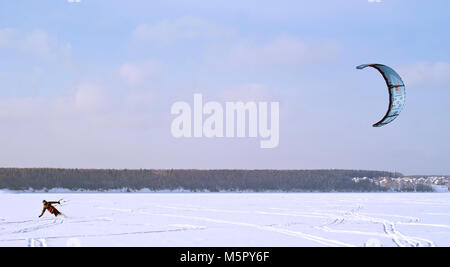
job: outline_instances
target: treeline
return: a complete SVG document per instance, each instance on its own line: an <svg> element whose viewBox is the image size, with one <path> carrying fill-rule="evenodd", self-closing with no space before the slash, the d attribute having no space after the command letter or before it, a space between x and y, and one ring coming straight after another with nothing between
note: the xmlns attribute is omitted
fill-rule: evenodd
<svg viewBox="0 0 450 267"><path fill-rule="evenodd" d="M19 190L41 190L59 188L74 190L92 190L105 191L125 188L132 191L136 190L147 189L154 191L165 190L177 190L181 189L195 192L202 191L216 192L221 191L254 191L258 192L269 191L283 191L287 192L312 191L329 192L333 191L342 192L362 192L385 191L387 189L368 181L356 182L351 179L355 177L397 177L403 174L395 173L376 171L350 170L139 170L87 169L57 169L41 168L31 169L9 168L0 168L0 189Z"/></svg>

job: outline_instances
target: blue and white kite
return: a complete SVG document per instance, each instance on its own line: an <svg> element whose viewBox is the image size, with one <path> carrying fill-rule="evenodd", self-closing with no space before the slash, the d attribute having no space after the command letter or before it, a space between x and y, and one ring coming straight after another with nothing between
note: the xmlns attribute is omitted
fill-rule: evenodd
<svg viewBox="0 0 450 267"><path fill-rule="evenodd" d="M377 69L383 76L385 80L388 87L390 97L389 108L386 114L382 120L373 125L373 127L382 127L390 123L396 119L399 115L403 109L405 104L405 94L406 96L405 86L399 74L389 67L381 64L365 64L357 67L357 69L363 69L367 67L371 67Z"/></svg>

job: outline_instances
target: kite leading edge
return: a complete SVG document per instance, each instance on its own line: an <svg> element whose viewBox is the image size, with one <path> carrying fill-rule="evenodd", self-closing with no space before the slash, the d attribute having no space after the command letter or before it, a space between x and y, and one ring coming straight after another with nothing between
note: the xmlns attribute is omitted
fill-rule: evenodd
<svg viewBox="0 0 450 267"><path fill-rule="evenodd" d="M373 125L373 127L382 127L390 123L396 119L399 115L403 109L405 104L405 97L406 93L405 86L399 74L389 67L381 64L365 64L355 67L361 70L367 67L371 67L377 69L381 73L385 80L388 87L389 95L389 106L388 110L386 114L380 121Z"/></svg>

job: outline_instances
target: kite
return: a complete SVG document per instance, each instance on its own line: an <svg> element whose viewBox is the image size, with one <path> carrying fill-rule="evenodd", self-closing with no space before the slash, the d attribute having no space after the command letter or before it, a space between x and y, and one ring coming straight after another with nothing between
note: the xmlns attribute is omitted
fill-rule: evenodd
<svg viewBox="0 0 450 267"><path fill-rule="evenodd" d="M382 127L390 123L396 119L400 114L404 107L405 103L405 97L406 93L405 86L401 78L398 73L391 68L387 66L380 64L366 64L355 67L361 70L367 67L371 67L377 69L381 73L385 80L388 87L389 95L389 106L388 110L386 114L380 121L373 125L373 127Z"/></svg>

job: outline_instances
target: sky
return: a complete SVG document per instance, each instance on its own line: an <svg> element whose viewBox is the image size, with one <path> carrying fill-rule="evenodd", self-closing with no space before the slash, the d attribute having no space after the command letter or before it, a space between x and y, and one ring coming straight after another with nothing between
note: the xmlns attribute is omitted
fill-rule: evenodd
<svg viewBox="0 0 450 267"><path fill-rule="evenodd" d="M360 169L398 171L407 174L450 174L450 35L449 0L384 0L380 2L364 0L276 1L219 1L177 0L149 1L83 0L79 1L57 0L48 1L0 0L0 167L110 168L257 169ZM170 129L174 116L170 112L172 104L178 101L193 102L194 93L200 93L206 101L264 101L280 103L280 143L276 149L261 149L256 138L173 138ZM388 92L383 78L374 69L356 70L356 66L365 63L382 63L396 69L406 84L406 107L397 120L383 128L373 128L372 124L384 117L388 104Z"/></svg>

